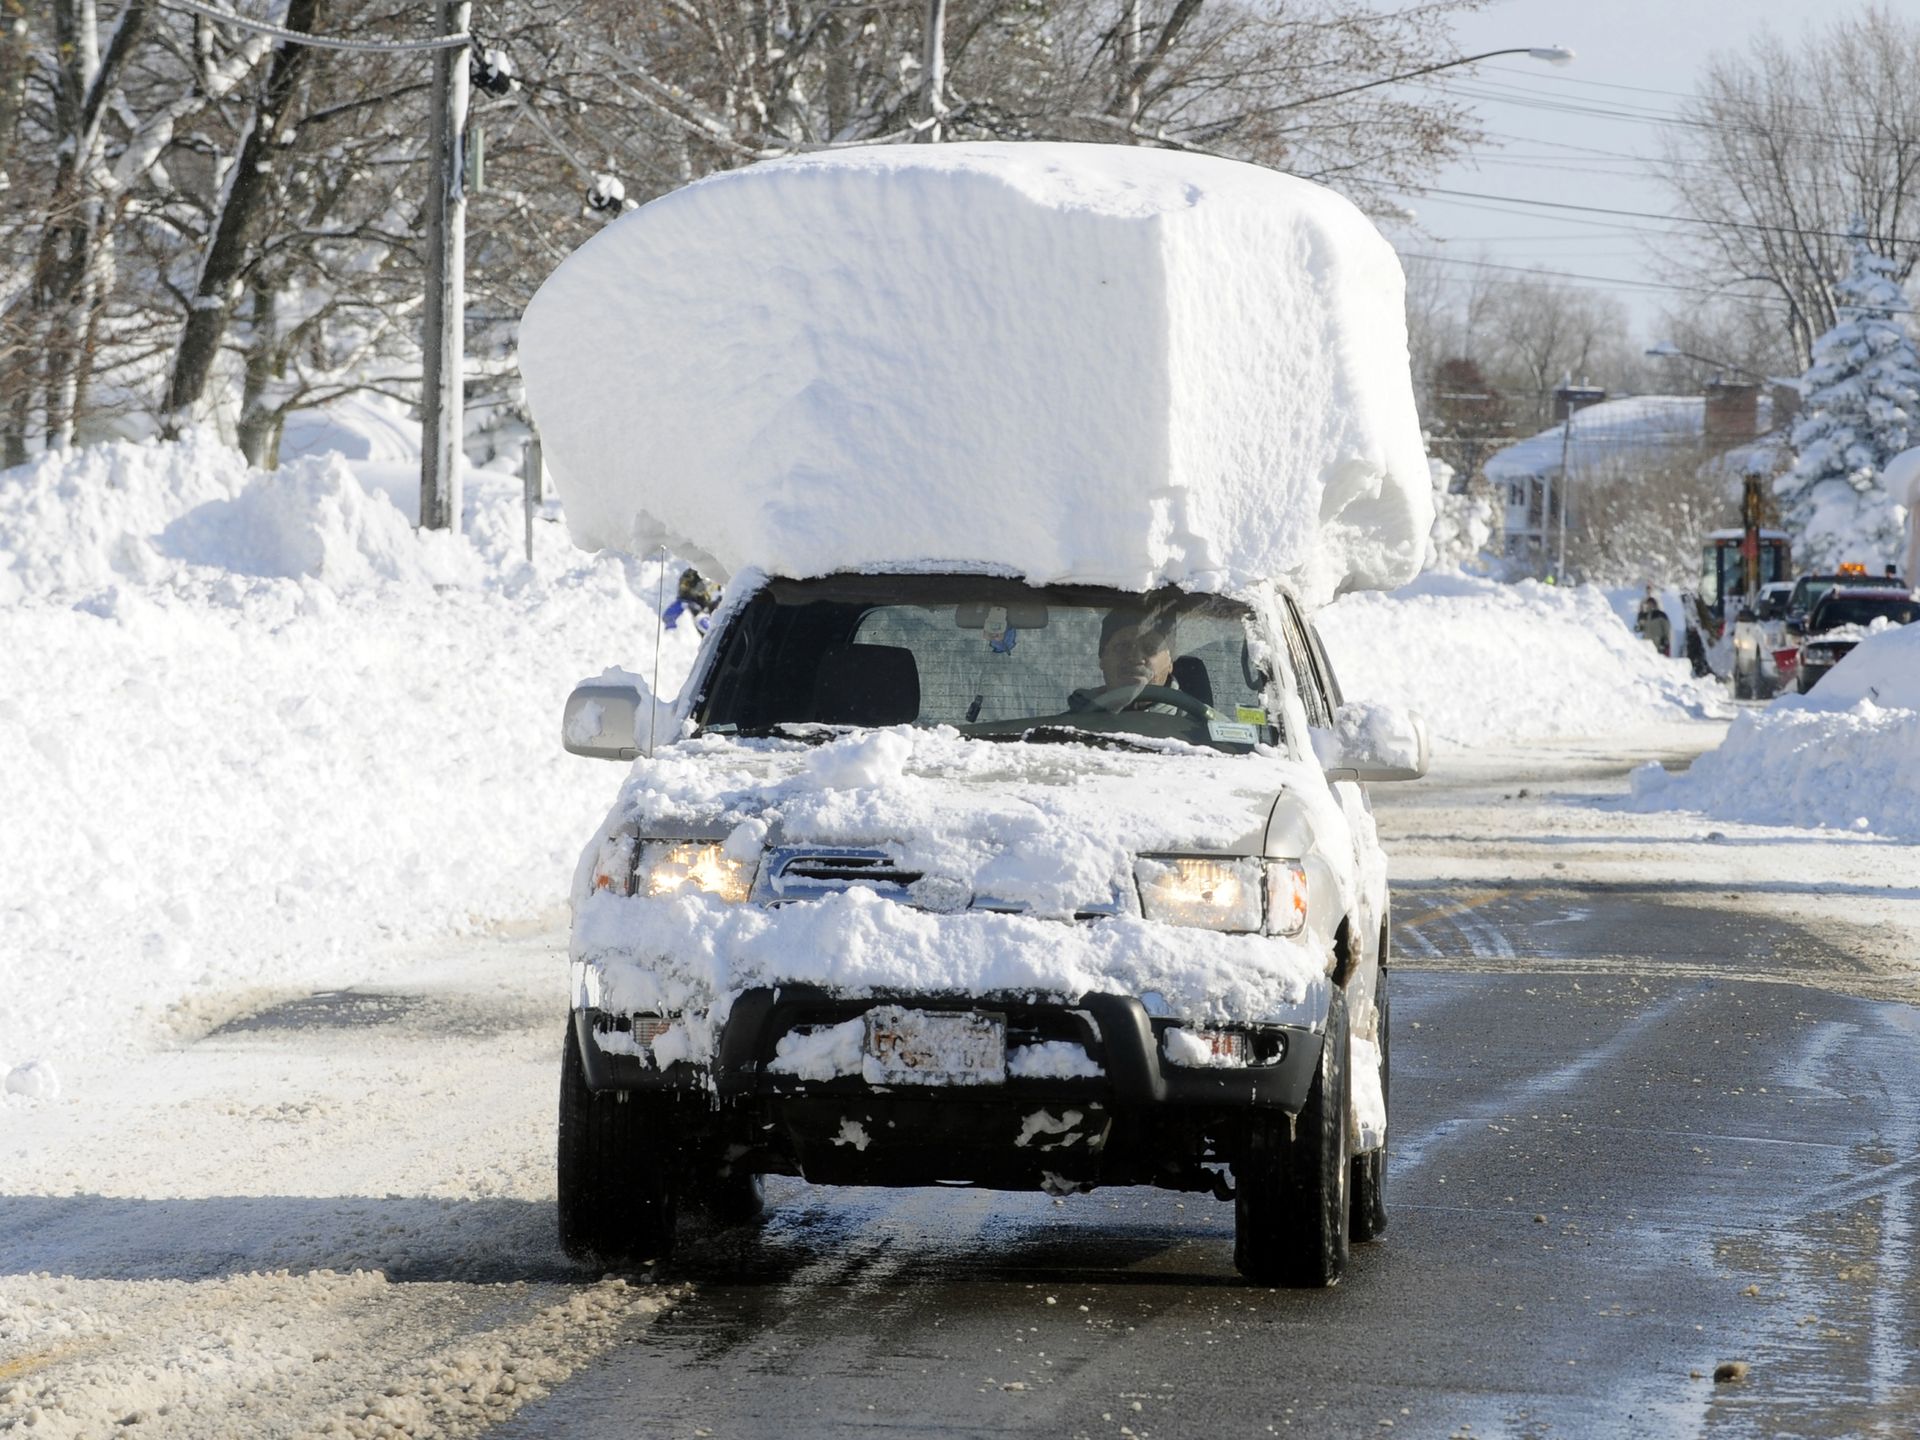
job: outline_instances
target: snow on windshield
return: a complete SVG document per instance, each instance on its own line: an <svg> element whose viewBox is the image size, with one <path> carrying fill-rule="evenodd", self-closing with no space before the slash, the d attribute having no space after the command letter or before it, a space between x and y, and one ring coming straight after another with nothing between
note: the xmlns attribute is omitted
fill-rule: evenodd
<svg viewBox="0 0 1920 1440"><path fill-rule="evenodd" d="M551 468L579 544L644 551L661 540L720 575L749 565L792 577L911 562L986 562L1043 582L1066 579L1143 591L1163 582L1223 592L1286 577L1311 601L1345 589L1399 584L1419 570L1433 503L1409 381L1399 264L1386 242L1352 204L1315 184L1234 162L1126 146L964 144L836 152L753 166L690 185L623 218L568 259L535 296L521 330L521 362Z"/></svg>

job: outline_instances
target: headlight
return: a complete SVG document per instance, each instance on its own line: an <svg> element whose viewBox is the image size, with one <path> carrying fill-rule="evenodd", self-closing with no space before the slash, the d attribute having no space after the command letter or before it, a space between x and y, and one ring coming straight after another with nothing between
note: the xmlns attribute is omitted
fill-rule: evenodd
<svg viewBox="0 0 1920 1440"><path fill-rule="evenodd" d="M1304 869L1295 862L1254 857L1211 858L1141 856L1135 862L1135 874L1145 919L1236 933L1265 933L1284 936L1299 934L1306 921L1307 887Z"/></svg>
<svg viewBox="0 0 1920 1440"><path fill-rule="evenodd" d="M653 896L671 895L690 887L731 903L747 900L753 879L752 867L725 855L720 843L670 842L647 842L642 846L636 870L634 894Z"/></svg>

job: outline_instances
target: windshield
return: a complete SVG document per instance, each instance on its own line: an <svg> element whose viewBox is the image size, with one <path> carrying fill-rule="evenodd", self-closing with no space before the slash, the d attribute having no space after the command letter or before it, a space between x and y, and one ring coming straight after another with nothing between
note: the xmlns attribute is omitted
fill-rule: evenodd
<svg viewBox="0 0 1920 1440"><path fill-rule="evenodd" d="M1853 587L1884 588L1902 591L1906 590L1905 581L1892 577L1830 575L1803 575L1795 584L1788 606L1789 611L1803 615L1810 615L1817 602L1837 585L1843 584Z"/></svg>
<svg viewBox="0 0 1920 1440"><path fill-rule="evenodd" d="M723 636L707 688L694 716L705 731L765 734L780 726L949 725L978 738L1120 744L1172 739L1238 752L1280 740L1250 648L1246 607L1219 597L1164 590L1144 595L1089 587L1031 587L1016 581L978 576L840 576L808 581L772 581L746 604Z"/></svg>
<svg viewBox="0 0 1920 1440"><path fill-rule="evenodd" d="M1920 613L1920 601L1894 594L1882 596L1828 595L1820 603L1811 618L1810 628L1818 632L1844 626L1865 626L1882 617L1902 625L1913 622Z"/></svg>

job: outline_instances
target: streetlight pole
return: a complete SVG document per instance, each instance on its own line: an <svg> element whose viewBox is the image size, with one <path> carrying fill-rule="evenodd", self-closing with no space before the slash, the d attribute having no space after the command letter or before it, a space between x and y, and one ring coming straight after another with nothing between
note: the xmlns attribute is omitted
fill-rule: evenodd
<svg viewBox="0 0 1920 1440"><path fill-rule="evenodd" d="M1297 108L1304 105L1318 103L1366 90L1421 77L1432 73L1497 57L1512 55L1524 55L1556 65L1565 65L1576 57L1571 49L1557 46L1504 48L1456 58L1291 102L1284 108Z"/></svg>
<svg viewBox="0 0 1920 1440"><path fill-rule="evenodd" d="M464 146L469 93L469 50L464 46L435 52L430 142L434 157L435 183L427 211L428 271L423 323L422 438L419 528L460 531L462 519L462 475L464 416ZM467 35L471 11L471 0L438 0L441 33Z"/></svg>

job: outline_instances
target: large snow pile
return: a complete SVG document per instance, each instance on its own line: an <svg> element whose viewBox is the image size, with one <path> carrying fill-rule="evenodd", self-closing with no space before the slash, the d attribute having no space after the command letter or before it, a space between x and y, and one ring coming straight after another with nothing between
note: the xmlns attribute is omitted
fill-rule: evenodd
<svg viewBox="0 0 1920 1440"><path fill-rule="evenodd" d="M1651 724L1713 717L1726 713L1719 687L1695 682L1684 662L1662 658L1620 620L1604 592L1592 587L1551 587L1530 580L1510 585L1469 576L1435 572L1394 593L1349 595L1320 612L1316 619L1346 697L1398 704L1422 713L1435 740L1462 745L1510 739L1616 734Z"/></svg>
<svg viewBox="0 0 1920 1440"><path fill-rule="evenodd" d="M1311 598L1406 581L1422 563L1433 503L1408 376L1401 271L1390 247L1351 203L1312 183L1234 162L1128 146L962 144L833 152L749 167L688 186L621 219L567 260L534 297L522 326L520 359L550 465L578 542L645 553L660 540L726 574L750 564L795 577L900 560L974 562L1010 567L1034 580L1234 588L1286 575Z"/></svg>
<svg viewBox="0 0 1920 1440"><path fill-rule="evenodd" d="M1764 710L1743 712L1718 748L1699 757L1685 773L1670 774L1654 763L1634 772L1632 807L1644 810L1695 810L1716 818L1747 823L1851 830L1908 840L1920 839L1920 624L1870 633L1810 694L1780 696Z"/></svg>
<svg viewBox="0 0 1920 1440"><path fill-rule="evenodd" d="M572 682L615 661L651 668L656 566L578 553L555 526L541 525L536 564L525 563L518 482L474 471L468 480L468 539L420 533L341 459L304 458L273 474L252 473L224 446L195 437L176 445L100 446L0 474L0 765L6 779L0 834L0 1091L50 1094L101 1050L142 1042L171 1005L196 1013L251 987L288 991L375 976L370 947L537 915L563 898L580 848L619 782L619 770L563 754L558 739L561 704ZM690 627L668 634L662 688L676 689L696 639Z"/></svg>

